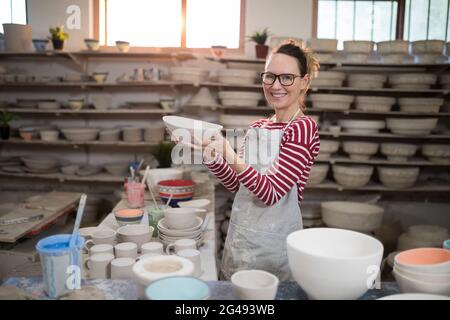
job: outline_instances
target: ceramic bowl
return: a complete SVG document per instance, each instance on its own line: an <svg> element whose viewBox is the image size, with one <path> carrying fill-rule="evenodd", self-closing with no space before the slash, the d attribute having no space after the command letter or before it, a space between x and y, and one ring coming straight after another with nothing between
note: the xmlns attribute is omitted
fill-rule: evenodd
<svg viewBox="0 0 450 320"><path fill-rule="evenodd" d="M322 217L323 222L329 227L340 228L363 232L370 232L380 227L382 222L384 212L384 208L374 205L365 203L344 201L329 201L321 203Z"/></svg>
<svg viewBox="0 0 450 320"><path fill-rule="evenodd" d="M311 169L308 181L307 183L310 185L316 185L322 183L325 179L328 173L329 169L329 164L314 164Z"/></svg>
<svg viewBox="0 0 450 320"><path fill-rule="evenodd" d="M274 300L278 289L279 279L274 275L266 271L260 270L243 270L234 273L231 277L232 289L235 296L240 300Z"/></svg>
<svg viewBox="0 0 450 320"><path fill-rule="evenodd" d="M123 52L124 53L128 52L130 47L130 43L125 41L116 41L116 46L119 51L119 52Z"/></svg>
<svg viewBox="0 0 450 320"><path fill-rule="evenodd" d="M120 242L134 242L140 247L143 243L150 242L154 229L154 228L147 225L138 224L136 225L129 225L123 226L117 229L117 232Z"/></svg>
<svg viewBox="0 0 450 320"><path fill-rule="evenodd" d="M348 86L353 88L374 89L379 89L383 88L384 84L387 80L387 76L378 74L349 74L348 77L347 82L348 80Z"/></svg>
<svg viewBox="0 0 450 320"><path fill-rule="evenodd" d="M420 281L431 283L450 283L450 272L446 273L424 273L413 271L411 271L398 265L394 265L394 270L398 273L404 276L415 280Z"/></svg>
<svg viewBox="0 0 450 320"><path fill-rule="evenodd" d="M428 294L420 293L403 293L399 294L396 294L387 296L377 299L378 300L450 300L450 297L439 295Z"/></svg>
<svg viewBox="0 0 450 320"><path fill-rule="evenodd" d="M343 186L348 187L362 187L368 184L373 173L374 168L373 166L359 165L333 165L332 170L333 168L333 176L337 183Z"/></svg>
<svg viewBox="0 0 450 320"><path fill-rule="evenodd" d="M383 185L389 188L402 189L409 188L415 185L416 182L419 175L419 167L386 167L378 166L377 169L379 178Z"/></svg>
<svg viewBox="0 0 450 320"><path fill-rule="evenodd" d="M91 141L96 140L99 132L99 129L89 128L69 128L65 129L61 129L61 131L66 138L66 139L71 141L80 142Z"/></svg>
<svg viewBox="0 0 450 320"><path fill-rule="evenodd" d="M47 49L49 41L48 39L33 39L32 41L35 48L36 52L45 52Z"/></svg>
<svg viewBox="0 0 450 320"><path fill-rule="evenodd" d="M166 234L168 236L179 237L185 235L191 235L197 232L201 227L203 223L203 219L199 218L201 217L196 217L195 220L196 222L192 227L183 229L171 229L167 223L167 219L163 218L159 221L157 226L159 230Z"/></svg>
<svg viewBox="0 0 450 320"><path fill-rule="evenodd" d="M20 128L19 131L20 136L23 140L28 141L32 140L35 135L35 131L36 132L34 128Z"/></svg>
<svg viewBox="0 0 450 320"><path fill-rule="evenodd" d="M172 194L172 198L169 205L173 207L177 206L178 202L192 200L194 193L194 184L192 180L163 180L158 183L159 192L159 196L164 203L167 203Z"/></svg>
<svg viewBox="0 0 450 320"><path fill-rule="evenodd" d="M121 129L101 129L99 133L99 140L102 141L115 142L120 140Z"/></svg>
<svg viewBox="0 0 450 320"><path fill-rule="evenodd" d="M210 290L207 283L195 277L181 276L174 276L172 277L168 277L155 281L148 286L145 291L146 298L149 300L207 300L210 295Z"/></svg>
<svg viewBox="0 0 450 320"><path fill-rule="evenodd" d="M370 236L357 232L346 230L330 228L312 228L293 232L287 236L287 251L289 266L294 278L298 284L306 293L309 299L356 299L361 296L369 289L368 276L372 274L374 280L381 264L383 253L383 246L381 242Z"/></svg>
<svg viewBox="0 0 450 320"><path fill-rule="evenodd" d="M373 120L338 120L338 123L346 132L358 134L375 134L379 132L379 130L384 129L386 125L385 121Z"/></svg>
<svg viewBox="0 0 450 320"><path fill-rule="evenodd" d="M84 42L88 50L93 51L97 51L99 48L99 40L95 39L84 39Z"/></svg>
<svg viewBox="0 0 450 320"><path fill-rule="evenodd" d="M443 248L449 250L450 250L450 239L446 240L443 242Z"/></svg>
<svg viewBox="0 0 450 320"><path fill-rule="evenodd" d="M165 222L169 229L175 229L177 230L182 229L186 229L194 227L197 223L197 213L195 209L191 208L169 208L164 211Z"/></svg>
<svg viewBox="0 0 450 320"><path fill-rule="evenodd" d="M65 165L60 168L61 172L68 175L74 175L79 170L80 166L75 164L71 164L69 165Z"/></svg>
<svg viewBox="0 0 450 320"><path fill-rule="evenodd" d="M148 180L153 188L158 188L158 184L160 181L167 180L181 180L183 176L183 171L182 169L170 168L156 168L154 169L150 169L149 171L147 180ZM141 175L142 175L146 172L142 171L140 171Z"/></svg>
<svg viewBox="0 0 450 320"><path fill-rule="evenodd" d="M215 46L211 46L210 52L214 58L215 58L219 59L223 57L225 53L227 48L226 46L218 45L213 45Z"/></svg>
<svg viewBox="0 0 450 320"><path fill-rule="evenodd" d="M25 157L20 158L24 163L26 167L31 169L38 170L48 170L52 169L56 167L58 163L58 160L54 158L43 156L29 156Z"/></svg>
<svg viewBox="0 0 450 320"><path fill-rule="evenodd" d="M387 157L389 161L397 161L402 162L407 161L408 157L412 157L416 152L418 148L418 146L417 145L402 143L381 143L381 150L380 148L381 153Z"/></svg>
<svg viewBox="0 0 450 320"><path fill-rule="evenodd" d="M39 132L41 140L50 142L51 141L57 141L59 136L59 131L55 130L41 130Z"/></svg>
<svg viewBox="0 0 450 320"><path fill-rule="evenodd" d="M430 225L423 224L419 225L413 225L408 228L408 233L415 238L420 239L437 242L440 245L441 242L449 237L449 233L447 228L435 225Z"/></svg>
<svg viewBox="0 0 450 320"><path fill-rule="evenodd" d="M69 106L72 110L76 110L77 111L82 109L84 105L84 99L69 99Z"/></svg>
<svg viewBox="0 0 450 320"><path fill-rule="evenodd" d="M264 96L258 92L234 91L220 91L218 95L221 101L222 105L226 106L237 107L254 107L258 106L260 100L262 100Z"/></svg>
<svg viewBox="0 0 450 320"><path fill-rule="evenodd" d="M389 112L396 101L396 99L391 97L366 96L356 96L355 99L355 105L357 110L369 112Z"/></svg>
<svg viewBox="0 0 450 320"><path fill-rule="evenodd" d="M144 210L136 209L121 209L114 211L114 215L117 222L119 226L123 226L131 224L140 224L142 220L144 214Z"/></svg>
<svg viewBox="0 0 450 320"><path fill-rule="evenodd" d="M200 212L202 211L197 212L197 216L203 219L205 219L205 218L209 204L210 206L211 201L207 199L196 199L194 200L178 202L178 206L182 208L190 208L201 209L205 211L206 212Z"/></svg>
<svg viewBox="0 0 450 320"><path fill-rule="evenodd" d="M439 144L423 144L421 148L421 153L425 156L431 161L436 162L445 162L450 160L450 147L449 145Z"/></svg>
<svg viewBox="0 0 450 320"><path fill-rule="evenodd" d="M359 53L371 53L374 49L374 47L375 43L371 41L344 41L344 51L348 52Z"/></svg>
<svg viewBox="0 0 450 320"><path fill-rule="evenodd" d="M106 164L104 167L106 171L112 175L117 176L123 176L127 175L129 168L129 164L128 162L125 162L121 163L116 163Z"/></svg>
<svg viewBox="0 0 450 320"><path fill-rule="evenodd" d="M405 269L410 271L431 274L446 273L450 273L450 251L445 249L439 248L416 248L401 252L394 257L395 264Z"/></svg>
<svg viewBox="0 0 450 320"><path fill-rule="evenodd" d="M393 74L389 75L389 82L393 88L406 89L428 89L430 86L435 84L437 80L437 75L432 74L418 73L401 73L399 74Z"/></svg>
<svg viewBox="0 0 450 320"><path fill-rule="evenodd" d="M171 80L175 81L197 83L203 82L207 80L209 76L209 70L207 69L195 67L171 67L169 70Z"/></svg>
<svg viewBox="0 0 450 320"><path fill-rule="evenodd" d="M347 95L329 94L311 94L310 97L313 104L313 108L320 110L346 110L350 109L350 105L354 100L354 96Z"/></svg>
<svg viewBox="0 0 450 320"><path fill-rule="evenodd" d="M340 141L337 141L324 139L319 143L321 143L320 147L319 156L316 160L328 160L331 156L334 153L338 151L340 145Z"/></svg>
<svg viewBox="0 0 450 320"><path fill-rule="evenodd" d="M198 137L201 138L201 137L206 138L218 133L223 129L223 126L203 121L183 117L175 116L164 116L163 120L167 128L176 136L182 136L185 141L191 141L194 134Z"/></svg>
<svg viewBox="0 0 450 320"><path fill-rule="evenodd" d="M384 54L408 54L409 52L410 43L409 41L401 40L394 40L390 41L382 41L377 43L377 52Z"/></svg>
<svg viewBox="0 0 450 320"><path fill-rule="evenodd" d="M411 136L415 136L428 135L436 127L438 120L437 118L418 118L420 119L414 118L387 118L386 120L387 128L391 130L395 134L406 135Z"/></svg>
<svg viewBox="0 0 450 320"><path fill-rule="evenodd" d="M378 152L379 144L374 142L351 141L343 141L343 150L349 155L351 159L356 160L369 160L370 157Z"/></svg>
<svg viewBox="0 0 450 320"><path fill-rule="evenodd" d="M176 276L191 276L194 272L194 266L192 262L185 258L174 255L165 256L161 255L155 256L144 257L133 265L133 273L138 283L142 286L146 287L154 281L164 278Z"/></svg>
<svg viewBox="0 0 450 320"><path fill-rule="evenodd" d="M444 99L438 98L399 98L398 103L400 107L400 111L404 112L423 113L438 113L440 108L444 103Z"/></svg>
<svg viewBox="0 0 450 320"><path fill-rule="evenodd" d="M123 128L122 132L123 134L123 140L127 142L141 142L143 139L144 130L141 128L127 127L129 128Z"/></svg>
<svg viewBox="0 0 450 320"><path fill-rule="evenodd" d="M439 40L418 40L420 41L415 41L411 43L411 48L413 53L415 54L430 53L439 54L443 54L444 49L445 41Z"/></svg>
<svg viewBox="0 0 450 320"><path fill-rule="evenodd" d="M258 73L253 70L231 69L222 69L217 71L217 76L220 83L232 84L241 85L250 85L254 84L256 79L257 79Z"/></svg>
<svg viewBox="0 0 450 320"><path fill-rule="evenodd" d="M411 278L399 272L394 268L393 274L397 282L402 293L423 293L443 295L450 295L450 282L444 283L425 282Z"/></svg>
<svg viewBox="0 0 450 320"><path fill-rule="evenodd" d="M94 72L92 75L92 76L97 83L105 83L108 76L108 72Z"/></svg>
<svg viewBox="0 0 450 320"><path fill-rule="evenodd" d="M315 52L336 52L337 48L338 40L334 39L316 38L309 38L307 41L307 45Z"/></svg>

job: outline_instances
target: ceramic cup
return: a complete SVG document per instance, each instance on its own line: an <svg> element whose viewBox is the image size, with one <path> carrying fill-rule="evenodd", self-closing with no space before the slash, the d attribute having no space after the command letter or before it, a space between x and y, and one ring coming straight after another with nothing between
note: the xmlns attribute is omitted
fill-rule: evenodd
<svg viewBox="0 0 450 320"><path fill-rule="evenodd" d="M178 239L180 240L176 240L175 242L168 245L167 244L166 250L166 254L171 254L171 249L174 248L175 253L177 253L182 250L187 249L197 249L196 241L192 239Z"/></svg>
<svg viewBox="0 0 450 320"><path fill-rule="evenodd" d="M86 260L84 265L88 272L89 278L94 279L98 278L105 279L110 278L111 266L111 262L114 258L114 255L109 253L99 253L91 256Z"/></svg>
<svg viewBox="0 0 450 320"><path fill-rule="evenodd" d="M235 296L240 300L273 300L275 297L278 289L279 279L274 275L268 272L261 270L242 270L234 273L231 277L232 289Z"/></svg>
<svg viewBox="0 0 450 320"><path fill-rule="evenodd" d="M114 254L114 249L112 245L110 244L95 244L97 245L93 245L89 250L89 255L91 256L95 254L104 253Z"/></svg>
<svg viewBox="0 0 450 320"><path fill-rule="evenodd" d="M133 275L132 268L135 262L135 258L130 258L124 257L122 258L117 258L111 261L111 279L128 279L133 278Z"/></svg>
<svg viewBox="0 0 450 320"><path fill-rule="evenodd" d="M145 188L146 188L145 184L138 183L134 182L135 183L129 183L127 186L126 191L127 189L127 194L128 206L131 208L142 208L144 205L144 200Z"/></svg>
<svg viewBox="0 0 450 320"><path fill-rule="evenodd" d="M124 242L118 244L114 247L115 251L115 254L117 258L131 258L135 259L137 256L138 248L136 243L130 242Z"/></svg>
<svg viewBox="0 0 450 320"><path fill-rule="evenodd" d="M100 230L94 231L91 235L91 239L86 242L85 244L85 248L89 250L89 249L91 245L104 244L109 244L114 245L115 240L116 236L116 232L113 230L109 230L105 229L107 230Z"/></svg>
<svg viewBox="0 0 450 320"><path fill-rule="evenodd" d="M141 254L153 253L160 254L164 254L163 248L163 244L159 242L146 242L148 243L144 243L141 247Z"/></svg>
<svg viewBox="0 0 450 320"><path fill-rule="evenodd" d="M185 258L189 260L193 263L194 267L194 271L193 276L196 277L200 277L202 273L201 266L201 260L200 251L195 249L184 249L177 252L177 255L181 257Z"/></svg>

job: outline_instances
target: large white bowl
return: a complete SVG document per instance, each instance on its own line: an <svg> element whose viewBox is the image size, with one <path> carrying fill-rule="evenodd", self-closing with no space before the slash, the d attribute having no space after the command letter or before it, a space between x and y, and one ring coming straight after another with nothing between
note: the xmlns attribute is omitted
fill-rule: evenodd
<svg viewBox="0 0 450 320"><path fill-rule="evenodd" d="M445 41L441 40L418 40L420 41L415 41L411 43L411 45L412 53L416 54L429 53L439 54L443 54L444 49Z"/></svg>
<svg viewBox="0 0 450 320"><path fill-rule="evenodd" d="M355 105L357 110L365 111L370 112L389 112L395 103L396 99L391 97L366 96L365 96L356 96L355 99Z"/></svg>
<svg viewBox="0 0 450 320"><path fill-rule="evenodd" d="M354 96L349 95L329 94L311 94L310 97L313 104L313 108L320 110L346 110L350 109L351 104L354 100Z"/></svg>
<svg viewBox="0 0 450 320"><path fill-rule="evenodd" d="M321 203L322 219L327 226L336 228L340 228L363 232L370 232L380 227L382 222L384 210L382 207L370 204L346 201L329 201Z"/></svg>
<svg viewBox="0 0 450 320"><path fill-rule="evenodd" d="M387 118L386 121L387 128L391 130L395 134L414 136L427 135L436 127L439 118L424 118L420 119L414 118Z"/></svg>
<svg viewBox="0 0 450 320"><path fill-rule="evenodd" d="M182 179L183 175L183 171L182 169L172 168L156 168L154 169L150 169L148 175L147 179L156 192L158 187L157 187L159 182L161 181L168 180L178 180ZM140 171L141 175L145 174L145 171Z"/></svg>
<svg viewBox="0 0 450 320"><path fill-rule="evenodd" d="M42 156L27 156L21 158L27 168L28 168L36 170L48 170L52 169L56 167L58 163L58 160L54 158L50 157Z"/></svg>
<svg viewBox="0 0 450 320"><path fill-rule="evenodd" d="M346 132L358 134L376 134L380 130L385 128L385 121L375 120L338 120L338 123Z"/></svg>
<svg viewBox="0 0 450 320"><path fill-rule="evenodd" d="M324 181L326 177L329 170L329 164L316 164L312 166L309 177L308 181L308 185L315 185L319 184Z"/></svg>
<svg viewBox="0 0 450 320"><path fill-rule="evenodd" d="M348 52L357 53L370 53L373 51L375 42L369 41L344 41L344 51Z"/></svg>
<svg viewBox="0 0 450 320"><path fill-rule="evenodd" d="M66 138L68 140L78 142L92 141L97 139L99 133L99 129L89 128L68 128L66 129L61 129L61 131Z"/></svg>
<svg viewBox="0 0 450 320"><path fill-rule="evenodd" d="M348 77L348 87L359 88L376 89L383 88L384 84L387 80L387 76L379 74L350 74Z"/></svg>
<svg viewBox="0 0 450 320"><path fill-rule="evenodd" d="M398 88L425 89L429 88L432 85L436 83L437 79L437 75L421 73L404 73L402 74L393 74L389 75L389 82L393 88Z"/></svg>
<svg viewBox="0 0 450 320"><path fill-rule="evenodd" d="M199 120L188 118L176 116L164 116L163 120L167 128L171 131L176 135L186 136L188 142L194 133L198 138L206 137L205 135L211 136L218 133L222 130L223 126Z"/></svg>
<svg viewBox="0 0 450 320"><path fill-rule="evenodd" d="M421 148L421 153L432 161L437 162L442 162L449 161L450 159L450 147L449 145L439 144L423 144Z"/></svg>
<svg viewBox="0 0 450 320"><path fill-rule="evenodd" d="M444 103L444 99L440 98L418 98L399 98L398 103L400 107L400 111L407 112L423 113L429 112L438 113L440 108Z"/></svg>
<svg viewBox="0 0 450 320"><path fill-rule="evenodd" d="M258 74L257 72L253 70L231 69L223 69L217 71L218 81L221 83L241 85L249 85L254 84Z"/></svg>
<svg viewBox="0 0 450 320"><path fill-rule="evenodd" d="M136 243L140 248L143 243L150 242L154 229L153 227L147 225L139 224L137 225L129 225L123 226L117 229L117 233L120 242L132 242Z"/></svg>
<svg viewBox="0 0 450 320"><path fill-rule="evenodd" d="M356 160L369 160L370 156L376 154L378 150L379 146L379 143L372 142L354 141L344 141L343 144L343 151L350 155L350 158Z"/></svg>
<svg viewBox="0 0 450 320"><path fill-rule="evenodd" d="M373 173L374 168L373 166L359 165L333 165L333 176L336 182L341 185L347 187L351 187L355 188L362 187L369 183L371 177Z"/></svg>
<svg viewBox="0 0 450 320"><path fill-rule="evenodd" d="M313 228L293 232L287 238L287 252L290 269L296 281L310 299L356 299L361 296L371 287L370 278L376 279L376 273L379 269L383 254L383 246L381 242L370 236L353 231L330 228Z"/></svg>
<svg viewBox="0 0 450 320"><path fill-rule="evenodd" d="M409 52L409 48L410 44L409 41L399 40L395 40L391 41L382 41L377 43L377 50L379 53L396 54L408 54Z"/></svg>
<svg viewBox="0 0 450 320"><path fill-rule="evenodd" d="M413 156L416 152L418 148L418 146L413 144L399 143L383 143L382 142L380 151L384 155L391 161L407 161L407 158Z"/></svg>
<svg viewBox="0 0 450 320"><path fill-rule="evenodd" d="M450 300L450 297L439 295L428 294L420 293L404 293L400 294L396 294L387 296L377 299L378 300Z"/></svg>

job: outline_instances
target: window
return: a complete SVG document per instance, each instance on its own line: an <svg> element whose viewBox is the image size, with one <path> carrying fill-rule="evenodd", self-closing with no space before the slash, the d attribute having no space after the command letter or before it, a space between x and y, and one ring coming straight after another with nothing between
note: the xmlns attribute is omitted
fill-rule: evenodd
<svg viewBox="0 0 450 320"><path fill-rule="evenodd" d="M406 39L411 41L429 39L436 39L449 41L450 37L449 10L450 4L448 0L406 0L405 7L405 26L403 36Z"/></svg>
<svg viewBox="0 0 450 320"><path fill-rule="evenodd" d="M27 22L26 4L26 0L0 0L0 32L2 33L4 32L3 27L3 23L9 23L26 24Z"/></svg>
<svg viewBox="0 0 450 320"><path fill-rule="evenodd" d="M213 45L223 45L229 48L239 48L241 41L241 0L151 0L99 0L99 35L101 43L110 46L114 46L116 40L128 41L136 47L205 48L209 48Z"/></svg>

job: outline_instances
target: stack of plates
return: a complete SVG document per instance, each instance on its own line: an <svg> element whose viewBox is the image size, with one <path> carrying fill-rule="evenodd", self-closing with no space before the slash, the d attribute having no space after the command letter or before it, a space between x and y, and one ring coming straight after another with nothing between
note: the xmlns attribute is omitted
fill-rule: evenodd
<svg viewBox="0 0 450 320"><path fill-rule="evenodd" d="M202 232L201 228L203 224L203 219L196 217L196 222L195 226L190 228L184 229L170 229L165 223L165 218L159 220L157 227L159 232L159 240L166 246L171 243L175 242L176 240L183 239L193 239L197 241L197 243L201 242L202 238Z"/></svg>

